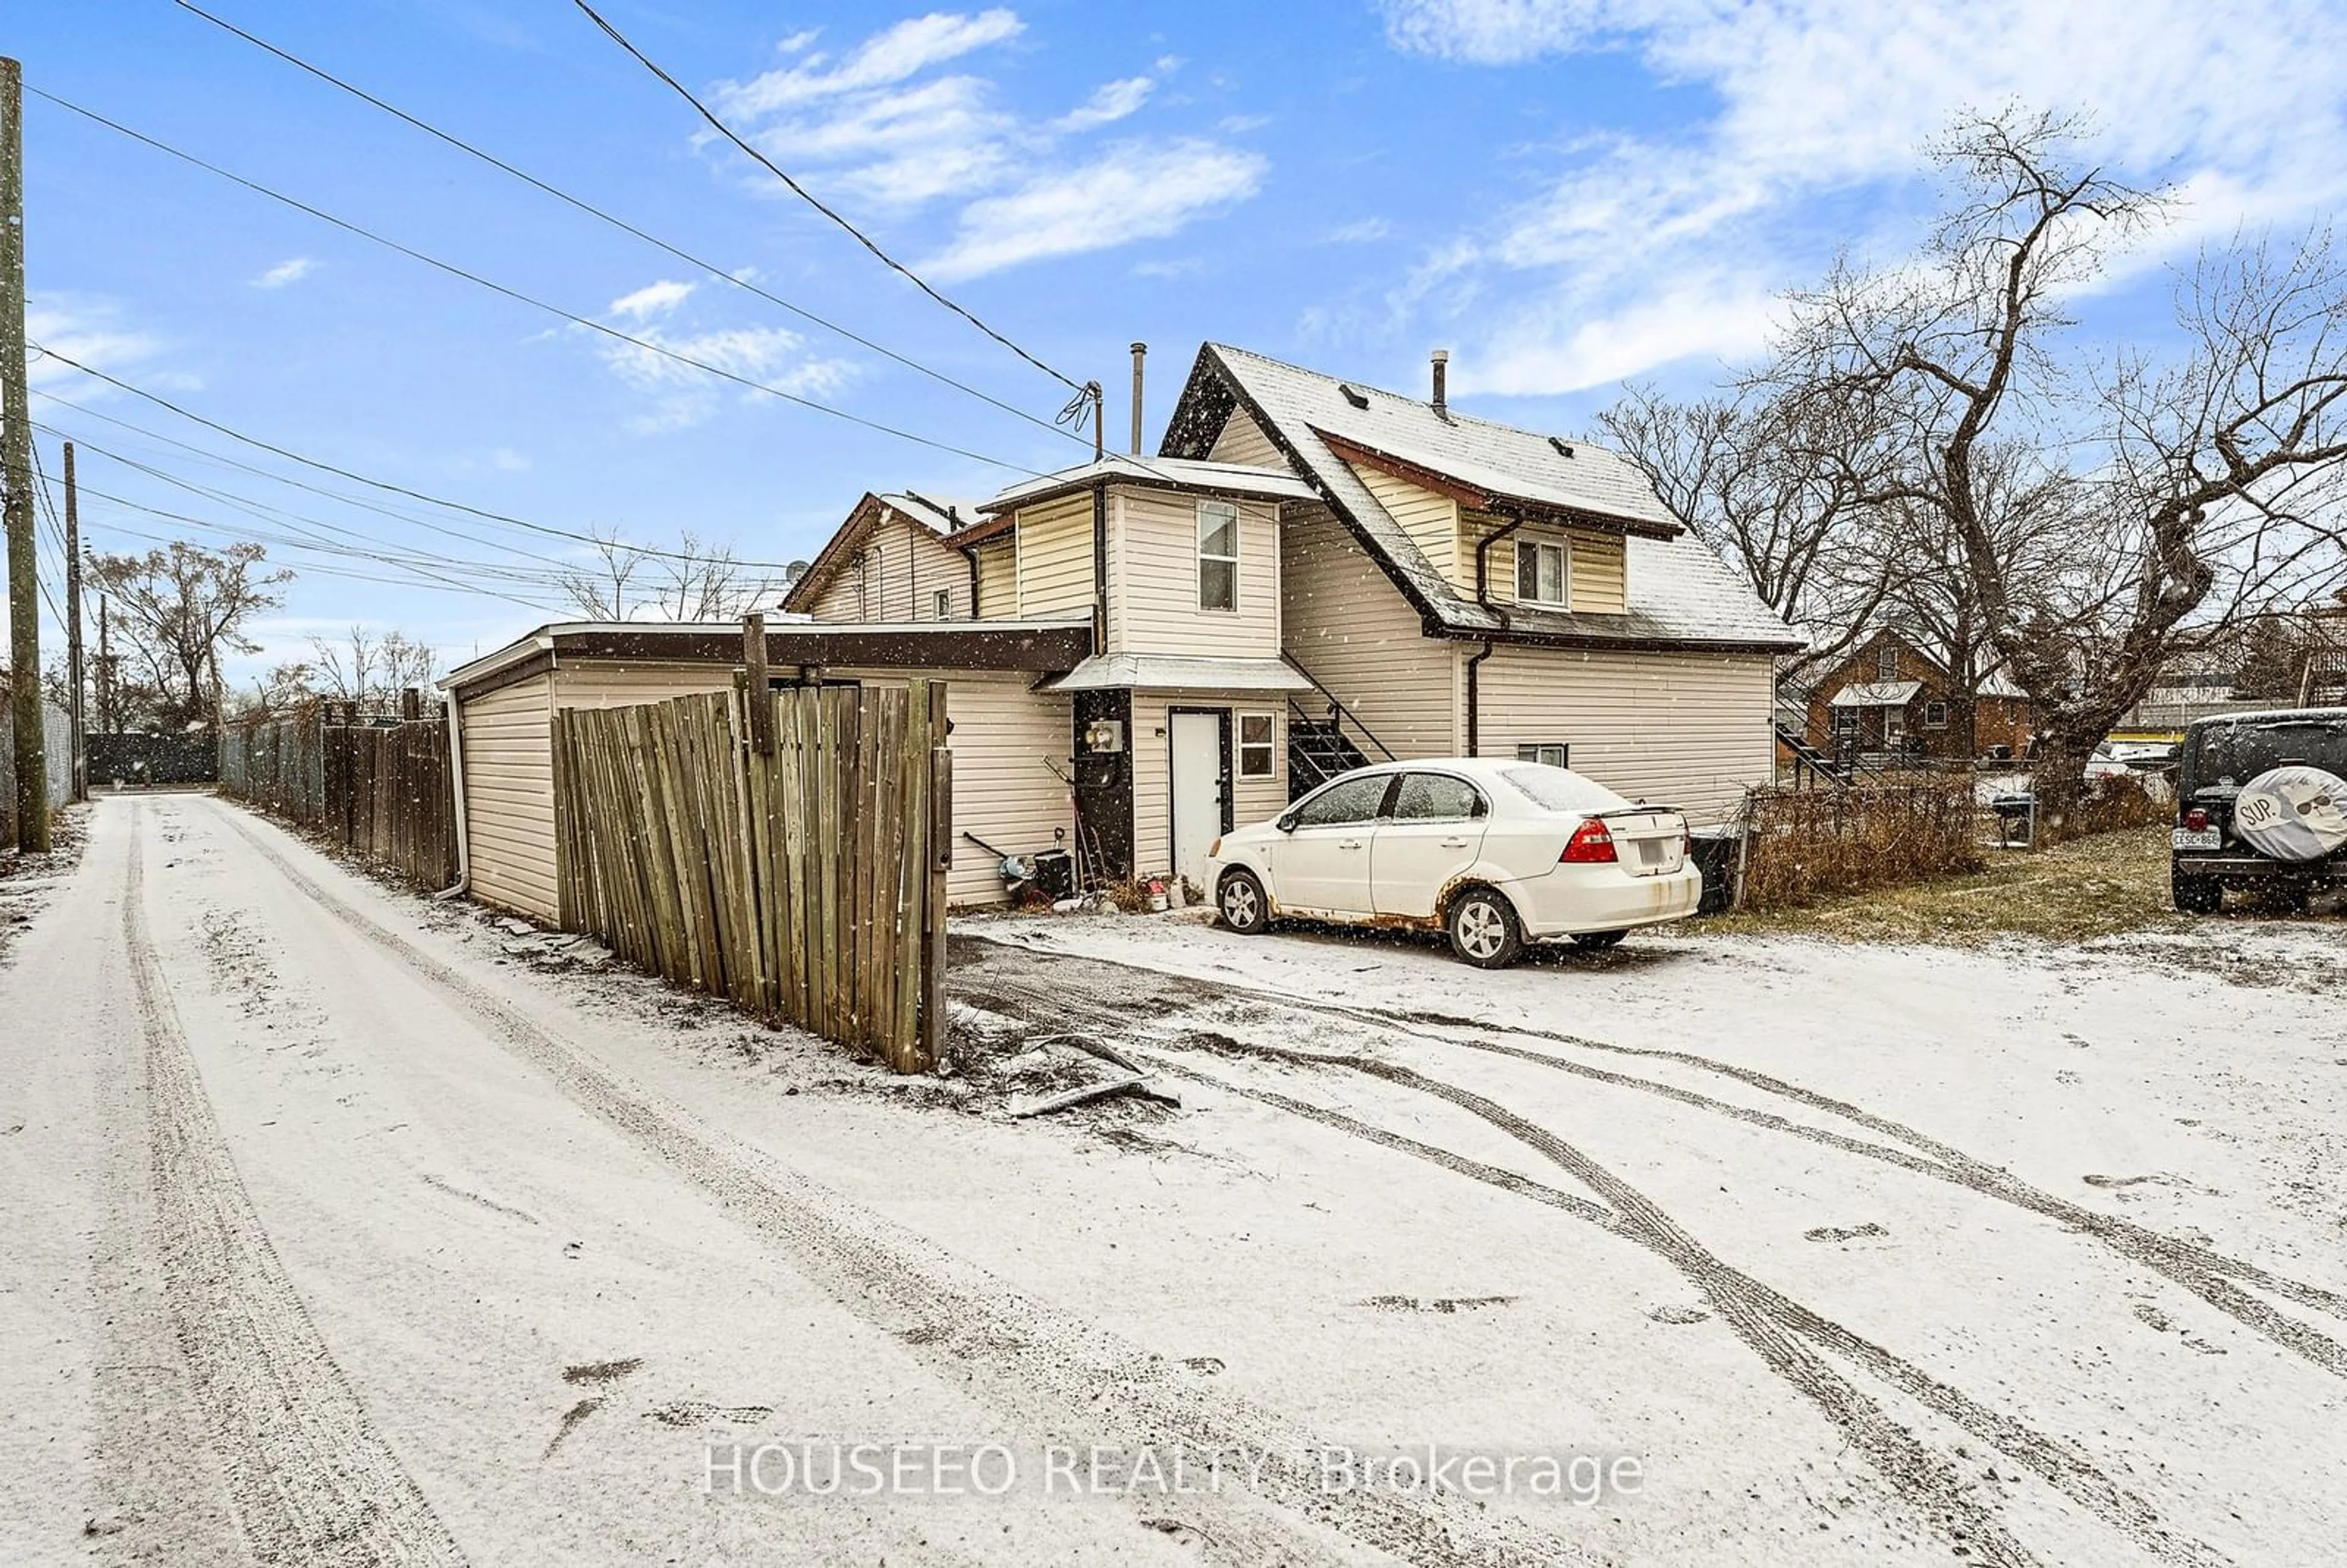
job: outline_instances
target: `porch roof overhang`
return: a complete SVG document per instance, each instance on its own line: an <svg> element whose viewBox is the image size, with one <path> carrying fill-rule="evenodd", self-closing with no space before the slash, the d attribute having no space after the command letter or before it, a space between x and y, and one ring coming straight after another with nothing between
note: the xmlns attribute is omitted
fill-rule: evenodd
<svg viewBox="0 0 2347 1568"><path fill-rule="evenodd" d="M1257 659L1120 653L1091 657L1066 673L1043 682L1040 689L1063 692L1126 689L1230 692L1273 695L1307 692L1315 689L1311 681L1280 658Z"/></svg>
<svg viewBox="0 0 2347 1568"><path fill-rule="evenodd" d="M1046 620L905 622L789 622L767 627L766 641L769 667L866 666L949 672L955 669L1054 672L1071 670L1084 661L1092 647L1090 616ZM743 634L739 622L690 623L572 622L548 625L450 672L442 683L462 702L518 677L580 661L721 664L730 667L743 661Z"/></svg>
<svg viewBox="0 0 2347 1568"><path fill-rule="evenodd" d="M1852 684L1843 689L1829 699L1828 705L1832 708L1903 707L1922 691L1922 682L1914 681Z"/></svg>

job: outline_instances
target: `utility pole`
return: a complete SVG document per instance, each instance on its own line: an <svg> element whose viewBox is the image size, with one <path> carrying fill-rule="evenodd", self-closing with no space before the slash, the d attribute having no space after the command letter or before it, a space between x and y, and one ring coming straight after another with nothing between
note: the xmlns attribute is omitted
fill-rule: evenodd
<svg viewBox="0 0 2347 1568"><path fill-rule="evenodd" d="M5 426L0 426L0 473L5 473L5 526L7 545L17 843L21 853L46 853L50 841L45 738L39 682L37 565L36 552L26 359L20 63L0 56L0 405L5 405Z"/></svg>
<svg viewBox="0 0 2347 1568"><path fill-rule="evenodd" d="M74 443L67 441L63 447L67 555L67 607L71 753L71 795L76 801L87 799L87 757L81 600L81 564Z"/></svg>

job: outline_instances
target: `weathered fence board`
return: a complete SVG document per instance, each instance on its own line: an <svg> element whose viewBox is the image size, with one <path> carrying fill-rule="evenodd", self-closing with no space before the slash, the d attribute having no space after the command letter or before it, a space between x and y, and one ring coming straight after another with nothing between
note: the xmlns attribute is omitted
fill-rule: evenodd
<svg viewBox="0 0 2347 1568"><path fill-rule="evenodd" d="M933 1067L941 1038L945 897L941 871L951 838L942 684L917 681L907 684L710 693L629 707L558 711L553 735L563 924L599 937L627 962L881 1059L903 1072Z"/></svg>
<svg viewBox="0 0 2347 1568"><path fill-rule="evenodd" d="M220 732L220 793L322 832L333 843L423 888L435 890L453 885L456 876L456 824L447 731L444 722L425 720L388 724L328 723L323 705L311 705L283 718L230 724Z"/></svg>

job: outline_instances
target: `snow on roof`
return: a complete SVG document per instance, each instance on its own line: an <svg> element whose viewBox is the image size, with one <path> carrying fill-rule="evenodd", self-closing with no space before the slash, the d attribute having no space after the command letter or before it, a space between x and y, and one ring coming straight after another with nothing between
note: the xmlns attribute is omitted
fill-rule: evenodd
<svg viewBox="0 0 2347 1568"><path fill-rule="evenodd" d="M1120 653L1089 657L1070 671L1045 683L1047 690L1068 691L1128 688L1153 690L1281 693L1311 692L1313 682L1282 660Z"/></svg>
<svg viewBox="0 0 2347 1568"><path fill-rule="evenodd" d="M1829 706L1837 708L1892 707L1904 706L1922 691L1922 682L1917 681L1856 683L1843 688L1829 700Z"/></svg>
<svg viewBox="0 0 2347 1568"><path fill-rule="evenodd" d="M930 497L907 490L880 493L878 499L936 535L943 536L968 526L978 518L977 504L964 499Z"/></svg>
<svg viewBox="0 0 2347 1568"><path fill-rule="evenodd" d="M1086 488L1098 480L1145 485L1283 500L1311 500L1317 498L1310 486L1288 470L1183 458L1111 454L1094 462L1010 485L978 509L996 514L1065 493Z"/></svg>
<svg viewBox="0 0 2347 1568"><path fill-rule="evenodd" d="M1356 524L1414 604L1456 632L1531 633L1567 641L1727 646L1791 651L1806 646L1806 639L1775 615L1689 531L1666 539L1628 537L1630 610L1624 614L1485 608L1454 587L1322 438L1321 431L1493 492L1532 497L1562 508L1641 525L1681 527L1633 465L1611 451L1578 440L1555 443L1550 437L1450 410L1446 419L1429 404L1338 379L1227 345L1210 343L1202 348L1200 368L1213 367L1304 466L1331 501ZM1178 412L1167 443L1210 447L1215 432L1188 429ZM1200 386L1194 372L1184 403Z"/></svg>

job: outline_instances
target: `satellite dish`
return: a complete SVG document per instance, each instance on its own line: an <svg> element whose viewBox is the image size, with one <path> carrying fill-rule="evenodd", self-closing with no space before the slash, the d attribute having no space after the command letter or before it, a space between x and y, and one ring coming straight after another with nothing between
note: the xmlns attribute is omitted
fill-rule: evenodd
<svg viewBox="0 0 2347 1568"><path fill-rule="evenodd" d="M803 560L794 560L786 564L784 570L784 581L786 586L795 586L805 575L809 569L809 562Z"/></svg>

